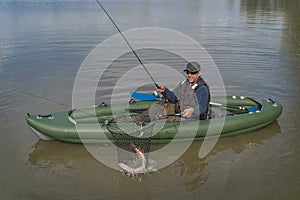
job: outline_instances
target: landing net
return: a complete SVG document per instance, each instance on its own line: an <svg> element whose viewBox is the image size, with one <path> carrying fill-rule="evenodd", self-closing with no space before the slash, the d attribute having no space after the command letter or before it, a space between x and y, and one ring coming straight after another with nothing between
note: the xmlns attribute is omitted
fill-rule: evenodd
<svg viewBox="0 0 300 200"><path fill-rule="evenodd" d="M153 129L155 122L150 120L148 116L134 115L126 116L118 117L106 125L107 130L111 133L115 144L116 144L117 148L118 162L123 163L131 167L137 167L140 163L140 159L137 152L136 148L144 154L144 155L148 164L149 155L151 144L151 138L153 135Z"/></svg>

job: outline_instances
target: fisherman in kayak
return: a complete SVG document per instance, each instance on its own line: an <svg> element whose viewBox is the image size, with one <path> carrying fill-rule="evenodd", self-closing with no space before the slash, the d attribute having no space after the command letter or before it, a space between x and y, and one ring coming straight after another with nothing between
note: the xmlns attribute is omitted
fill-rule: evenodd
<svg viewBox="0 0 300 200"><path fill-rule="evenodd" d="M163 95L166 100L170 103L176 104L176 113L181 113L182 116L188 118L194 116L199 116L199 120L204 120L209 119L210 113L210 108L209 104L210 100L210 93L209 88L207 84L201 76L202 74L200 65L196 62L189 62L184 70L185 74L186 72L187 79L183 81L171 92L167 87L161 85L157 85L156 89Z"/></svg>

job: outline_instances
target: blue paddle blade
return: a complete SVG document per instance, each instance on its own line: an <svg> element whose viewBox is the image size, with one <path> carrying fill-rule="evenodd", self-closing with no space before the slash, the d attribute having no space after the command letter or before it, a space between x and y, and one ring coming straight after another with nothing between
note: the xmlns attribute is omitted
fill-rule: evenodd
<svg viewBox="0 0 300 200"><path fill-rule="evenodd" d="M131 91L130 93L131 97L135 99L136 100L146 101L150 101L157 100L158 98L152 94L147 94L143 93L133 92Z"/></svg>

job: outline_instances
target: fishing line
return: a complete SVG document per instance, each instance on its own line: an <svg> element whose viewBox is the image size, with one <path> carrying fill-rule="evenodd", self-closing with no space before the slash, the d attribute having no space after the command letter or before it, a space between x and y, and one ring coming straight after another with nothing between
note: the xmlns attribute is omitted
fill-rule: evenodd
<svg viewBox="0 0 300 200"><path fill-rule="evenodd" d="M100 7L101 7L108 17L118 31L129 47L140 63L144 69L155 85L156 86L158 86L154 79L150 73L147 69L142 61L132 47L126 38L118 27L114 21L103 6L102 5L99 0L96 0L96 1ZM14 92L32 97L39 99L41 99L48 102L66 107L71 107L68 105L57 101L47 98L43 97L27 92L22 91L16 88L0 88L0 90L10 91L14 91Z"/></svg>
<svg viewBox="0 0 300 200"><path fill-rule="evenodd" d="M129 47L140 63L144 69L155 85L157 88L158 86L158 85L155 81L153 77L152 77L150 73L147 69L142 61L137 54L128 41L121 31L116 24L112 18L108 13L107 11L102 5L99 0L96 0L96 1L98 4L106 14L115 27L121 35L122 37L125 41Z"/></svg>
<svg viewBox="0 0 300 200"><path fill-rule="evenodd" d="M25 92L15 88L2 88L4 87L0 88L0 90L4 90L9 92L11 91L21 94L25 95L39 99L41 99L48 102L59 105L66 107L68 107L69 109L70 106L66 104L52 100L48 98L42 97L31 93Z"/></svg>

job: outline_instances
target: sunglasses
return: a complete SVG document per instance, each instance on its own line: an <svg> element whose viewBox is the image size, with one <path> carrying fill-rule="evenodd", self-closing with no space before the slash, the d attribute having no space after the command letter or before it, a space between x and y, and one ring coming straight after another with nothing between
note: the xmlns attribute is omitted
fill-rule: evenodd
<svg viewBox="0 0 300 200"><path fill-rule="evenodd" d="M189 74L194 75L198 73L199 72L195 72L185 71L187 75Z"/></svg>

